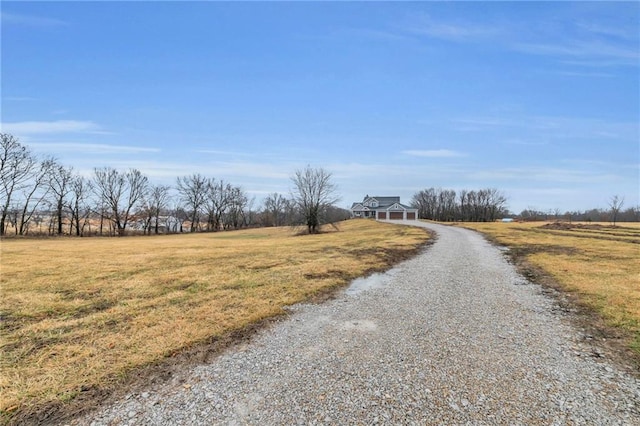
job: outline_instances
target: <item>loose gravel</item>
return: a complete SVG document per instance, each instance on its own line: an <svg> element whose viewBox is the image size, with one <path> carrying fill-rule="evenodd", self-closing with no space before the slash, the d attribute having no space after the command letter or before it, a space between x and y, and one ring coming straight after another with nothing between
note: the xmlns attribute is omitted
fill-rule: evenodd
<svg viewBox="0 0 640 426"><path fill-rule="evenodd" d="M464 229L412 222L432 229L438 233L438 241L421 254L386 273L358 281L335 299L319 305L297 305L290 308L291 315L243 346L231 348L210 363L188 369L170 381L128 396L73 423L94 425L228 425L429 424L640 424L640 382L602 357L594 358L594 348L557 308L556 302L543 294L540 287L524 280L505 259L504 255L475 232Z"/></svg>

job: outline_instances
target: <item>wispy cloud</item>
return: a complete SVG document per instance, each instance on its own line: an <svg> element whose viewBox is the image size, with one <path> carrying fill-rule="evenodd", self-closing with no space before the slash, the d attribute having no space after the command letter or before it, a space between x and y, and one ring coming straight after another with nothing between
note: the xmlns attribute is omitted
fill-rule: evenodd
<svg viewBox="0 0 640 426"><path fill-rule="evenodd" d="M335 31L333 35L340 37L352 37L380 41L399 41L406 40L410 38L404 34L397 32L376 29L358 28L349 28Z"/></svg>
<svg viewBox="0 0 640 426"><path fill-rule="evenodd" d="M489 129L511 127L522 125L519 122L501 117L492 117L488 116L486 117L481 116L477 117L462 117L449 119L457 131L472 132L483 131Z"/></svg>
<svg viewBox="0 0 640 426"><path fill-rule="evenodd" d="M450 150L444 149L439 149L437 150L408 150L402 151L402 155L403 154L416 157L439 158L462 157L468 156L467 154L457 151Z"/></svg>
<svg viewBox="0 0 640 426"><path fill-rule="evenodd" d="M368 163L368 164L353 162L333 162L326 167L338 178L346 180L349 179L359 179L363 178L368 179L378 176L383 176L387 177L392 176L399 176L406 175L408 168L401 165L390 163L385 164L375 163Z"/></svg>
<svg viewBox="0 0 640 426"><path fill-rule="evenodd" d="M539 55L554 56L560 58L582 58L603 59L613 63L622 64L637 65L640 58L640 53L636 46L616 45L602 41L566 40L555 40L551 42L528 43L518 42L514 43L510 46L513 50L530 54Z"/></svg>
<svg viewBox="0 0 640 426"><path fill-rule="evenodd" d="M233 156L248 157L256 155L251 153L245 152L234 151L216 150L207 149L203 149L201 150L196 150L195 152L203 154L210 154L216 156Z"/></svg>
<svg viewBox="0 0 640 426"><path fill-rule="evenodd" d="M638 48L638 35L637 26L624 23L617 27L613 24L605 25L584 21L571 22L568 26L561 27L542 22L507 22L496 19L479 22L468 19L436 18L429 15L420 15L398 27L399 34L407 34L417 37L424 37L462 43L484 44L489 48L542 56L554 57L565 63L571 60L574 65L599 66L614 66L627 65L638 66L640 55ZM536 31L528 30L536 27Z"/></svg>
<svg viewBox="0 0 640 426"><path fill-rule="evenodd" d="M592 72L576 71L559 71L542 71L546 74L550 74L568 77L572 78L574 77L597 78L608 78L615 77L615 75L611 73Z"/></svg>
<svg viewBox="0 0 640 426"><path fill-rule="evenodd" d="M4 123L0 124L3 132L12 133L20 135L42 134L82 132L87 133L99 133L103 132L97 124L91 121L62 120L56 121L28 121L8 123Z"/></svg>
<svg viewBox="0 0 640 426"><path fill-rule="evenodd" d="M546 167L523 167L521 168L508 168L485 170L474 172L469 174L469 178L476 180L499 181L532 181L562 183L575 183L580 184L593 183L616 182L622 179L620 176L608 173L597 173L591 170L582 170Z"/></svg>
<svg viewBox="0 0 640 426"><path fill-rule="evenodd" d="M576 67L592 68L597 69L613 68L621 65L620 61L614 59L612 60L610 59L606 60L601 58L595 59L582 59L569 58L571 59L560 60L559 63Z"/></svg>
<svg viewBox="0 0 640 426"><path fill-rule="evenodd" d="M212 166L216 173L228 176L240 176L245 178L249 177L275 179L288 179L290 176L294 167L281 164L276 164L256 162L215 162Z"/></svg>
<svg viewBox="0 0 640 426"><path fill-rule="evenodd" d="M54 18L31 15L4 12L0 12L0 18L3 25L12 24L29 26L34 27L50 27L67 25L66 21Z"/></svg>
<svg viewBox="0 0 640 426"><path fill-rule="evenodd" d="M236 184L242 184L248 180L283 180L287 182L295 166L284 163L263 163L250 161L244 162L208 162L204 163L184 162L177 162L158 160L152 160L136 158L129 158L116 161L110 161L109 165L119 168L135 168L151 177L172 180L179 176L188 175L196 173L230 181Z"/></svg>
<svg viewBox="0 0 640 426"><path fill-rule="evenodd" d="M505 117L479 116L475 117L463 117L450 119L458 130L473 132L493 131L502 129L525 130L533 136L541 140L552 139L564 139L571 138L616 140L629 141L638 139L638 125L634 122L624 122L578 117L553 116L525 115Z"/></svg>
<svg viewBox="0 0 640 426"><path fill-rule="evenodd" d="M385 185L389 184L402 186L407 184L407 176L411 176L415 181L425 182L436 179L454 179L464 173L465 169L459 166L453 166L449 164L434 164L427 168L422 165L411 165L404 162L389 161L384 163L366 163L340 162L330 163L326 165L327 169L332 172L335 178L351 184L370 185L374 189L381 185Z"/></svg>
<svg viewBox="0 0 640 426"><path fill-rule="evenodd" d="M640 163L623 163L599 160L578 158L572 158L570 159L561 160L561 164L566 164L568 168L579 168L591 170L598 169L614 171L627 170L640 170ZM633 156L628 159L633 162Z"/></svg>
<svg viewBox="0 0 640 426"><path fill-rule="evenodd" d="M130 146L119 145L83 143L62 143L55 142L51 143L29 143L29 146L38 151L51 152L72 152L75 154L124 154L143 153L160 152L160 149L154 148Z"/></svg>
<svg viewBox="0 0 640 426"><path fill-rule="evenodd" d="M517 139L510 139L508 140L503 141L503 143L509 145L530 146L541 146L546 145L549 143L545 141L532 141Z"/></svg>
<svg viewBox="0 0 640 426"><path fill-rule="evenodd" d="M408 32L416 35L425 36L452 41L473 41L475 42L498 36L502 31L499 27L485 25L469 22L446 22L442 20L437 20L428 15L421 15L417 21L404 28Z"/></svg>
<svg viewBox="0 0 640 426"><path fill-rule="evenodd" d="M584 21L582 22L577 22L576 27L588 33L610 37L613 37L628 40L637 40L638 35L637 32L637 27L633 25L626 25L619 23L617 26L607 25L599 23L589 22Z"/></svg>
<svg viewBox="0 0 640 426"><path fill-rule="evenodd" d="M37 100L37 98L24 96L5 96L1 98L3 101L22 102L29 101L33 101Z"/></svg>
<svg viewBox="0 0 640 426"><path fill-rule="evenodd" d="M554 187L550 188L527 188L527 192L533 194L551 196L563 196L574 195L577 191L573 188L561 188Z"/></svg>

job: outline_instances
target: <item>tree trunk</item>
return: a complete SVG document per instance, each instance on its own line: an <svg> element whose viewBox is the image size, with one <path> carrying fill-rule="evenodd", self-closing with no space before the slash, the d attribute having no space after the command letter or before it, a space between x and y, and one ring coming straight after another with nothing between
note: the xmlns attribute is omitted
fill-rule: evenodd
<svg viewBox="0 0 640 426"><path fill-rule="evenodd" d="M62 199L58 199L57 212L57 217L58 223L57 232L60 236L63 232L62 218L62 214L63 208Z"/></svg>

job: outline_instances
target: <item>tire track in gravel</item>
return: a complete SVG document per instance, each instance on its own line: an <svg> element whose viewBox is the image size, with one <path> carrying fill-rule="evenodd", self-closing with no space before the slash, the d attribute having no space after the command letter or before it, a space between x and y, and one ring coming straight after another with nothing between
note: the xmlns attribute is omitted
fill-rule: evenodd
<svg viewBox="0 0 640 426"><path fill-rule="evenodd" d="M192 367L170 381L126 397L72 423L93 425L332 424L640 424L640 382L605 359L590 358L593 350L580 334L555 308L555 302L518 274L498 250L473 231L418 222L404 223L431 228L438 233L438 240L422 254L373 279L371 289L351 288L335 299L319 305L295 305L289 318L264 331L249 344L229 349L208 364Z"/></svg>

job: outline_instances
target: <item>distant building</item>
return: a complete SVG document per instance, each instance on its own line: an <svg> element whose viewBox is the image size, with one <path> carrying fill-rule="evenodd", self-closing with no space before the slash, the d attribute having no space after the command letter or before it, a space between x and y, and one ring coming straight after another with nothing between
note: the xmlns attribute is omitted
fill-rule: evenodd
<svg viewBox="0 0 640 426"><path fill-rule="evenodd" d="M352 218L370 218L378 220L416 220L418 217L418 209L407 206L401 203L399 196L372 196L366 195L362 202L354 202L350 209Z"/></svg>

